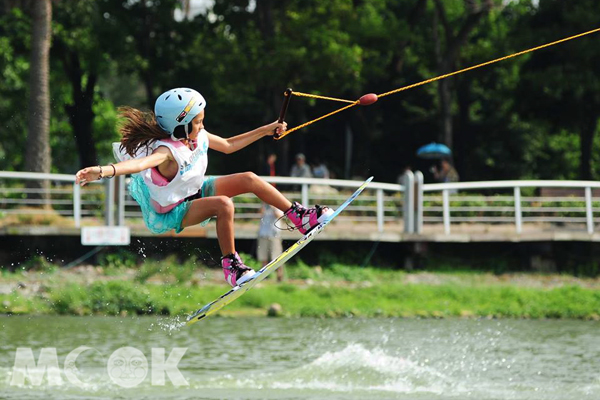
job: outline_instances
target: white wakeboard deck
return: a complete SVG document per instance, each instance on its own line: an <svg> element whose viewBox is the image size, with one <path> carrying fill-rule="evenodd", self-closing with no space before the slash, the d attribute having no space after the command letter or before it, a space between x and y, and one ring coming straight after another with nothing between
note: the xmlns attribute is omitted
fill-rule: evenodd
<svg viewBox="0 0 600 400"><path fill-rule="evenodd" d="M309 243L338 215L355 199L356 199L372 180L374 177L370 177L341 205L335 211L329 218L317 226L287 249L279 256L255 273L252 279L234 287L230 290L215 300L209 303L188 317L187 325L190 325L216 312L228 304L229 304L263 280L270 274L290 259Z"/></svg>

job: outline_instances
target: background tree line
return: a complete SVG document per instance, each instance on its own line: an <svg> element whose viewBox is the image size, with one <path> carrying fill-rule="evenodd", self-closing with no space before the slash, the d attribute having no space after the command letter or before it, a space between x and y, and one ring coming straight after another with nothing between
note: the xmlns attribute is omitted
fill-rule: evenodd
<svg viewBox="0 0 600 400"><path fill-rule="evenodd" d="M73 174L79 167L111 161L110 143L118 140L116 107L125 104L151 110L156 96L171 87L188 86L197 89L208 99L206 129L224 136L237 134L276 119L286 86L305 92L354 99L368 92L382 93L415 82L598 27L599 2L591 0L568 2L558 0L520 1L482 0L219 0L199 15L190 14L189 1L175 0L38 0L4 0L0 7L0 170L48 170ZM353 109L303 129L278 142L261 140L252 151L243 151L226 157L212 152L209 173L221 174L248 169L258 171L269 150L280 154L279 173L286 174L295 151L303 151L309 159L323 159L338 178L373 174L381 181L395 181L403 167L426 170L428 166L414 156L417 147L435 140L452 146L456 166L463 180L539 178L544 179L597 179L600 173L598 141L600 94L600 38L597 34L382 99L373 106ZM293 98L286 121L293 126L333 110L339 104ZM35 56L45 40L50 49L46 71ZM40 162L47 147L51 150L51 163ZM51 20L45 38L40 18ZM48 82L47 104L44 100L44 80ZM44 137L44 117L48 132Z"/></svg>

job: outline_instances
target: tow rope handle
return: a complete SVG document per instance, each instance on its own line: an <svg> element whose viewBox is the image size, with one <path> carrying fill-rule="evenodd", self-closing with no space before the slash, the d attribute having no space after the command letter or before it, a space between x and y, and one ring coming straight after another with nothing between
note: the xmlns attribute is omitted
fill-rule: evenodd
<svg viewBox="0 0 600 400"><path fill-rule="evenodd" d="M278 120L279 124L284 122L287 111L292 95L293 90L291 88L287 88L284 93L284 100L280 112ZM285 135L283 132L280 134L276 132L276 129L273 136L274 140L278 140Z"/></svg>

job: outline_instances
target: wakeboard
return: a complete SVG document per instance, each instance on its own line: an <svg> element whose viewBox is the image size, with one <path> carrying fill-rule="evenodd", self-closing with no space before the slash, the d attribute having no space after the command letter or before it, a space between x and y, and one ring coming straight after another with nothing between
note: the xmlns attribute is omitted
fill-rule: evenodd
<svg viewBox="0 0 600 400"><path fill-rule="evenodd" d="M213 314L225 306L229 304L251 289L280 267L307 245L319 234L323 231L326 226L348 206L351 202L355 200L367 186L372 181L373 177L369 177L342 205L338 207L330 217L318 225L287 249L279 256L259 270L255 274L251 279L241 284L234 287L218 298L204 306L188 317L186 325L190 325Z"/></svg>

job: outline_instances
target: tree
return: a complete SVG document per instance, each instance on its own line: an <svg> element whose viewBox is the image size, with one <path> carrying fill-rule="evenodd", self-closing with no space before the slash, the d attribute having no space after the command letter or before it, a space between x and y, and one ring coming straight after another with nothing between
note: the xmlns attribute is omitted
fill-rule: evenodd
<svg viewBox="0 0 600 400"><path fill-rule="evenodd" d="M597 34L593 37L583 38L546 50L534 53L526 64L521 79L519 98L519 112L537 124L543 124L547 129L545 143L551 143L550 136L562 136L575 132L579 138L579 178L584 179L592 179L594 175L592 165L594 139L598 129L600 102L600 74L595 66L600 65L600 52L593 39L597 40ZM528 18L522 21L523 27L529 27L531 35L523 35L523 38L531 43L545 43L585 31L598 26L596 16L600 10L600 4L592 0L581 1L572 4L554 0L542 0L539 4L539 9Z"/></svg>
<svg viewBox="0 0 600 400"><path fill-rule="evenodd" d="M521 68L527 57L519 57L456 76L454 82L456 89L456 105L453 129L453 152L456 166L465 180L534 178L538 171L528 162L533 146L532 137L536 135L539 128L523 121L515 106L521 99L517 96ZM525 48L519 37L524 33L520 21L532 12L531 2L524 1L507 3L507 6L495 8L487 18L482 19L471 35L468 46L463 47L457 68L467 67L517 52Z"/></svg>
<svg viewBox="0 0 600 400"><path fill-rule="evenodd" d="M76 169L75 153L80 153L80 165L91 165L110 155L110 142L117 139L115 103L152 109L157 94L172 87L189 86L198 89L208 99L206 129L227 137L276 119L281 103L283 90L289 86L299 91L355 99L368 92L381 93L593 28L598 5L588 0L569 7L557 0L517 1L477 0L445 2L441 0L260 0L216 0L208 11L192 16L189 0L132 1L81 0L53 2L53 40L50 70L52 108L50 141L57 171ZM253 150L226 156L212 154L209 173L228 173L257 167L267 149L277 149L280 161L302 150L308 157L325 159L336 176L377 175L377 179L393 181L406 165L425 171L429 168L414 156L418 146L441 138L453 147L458 170L465 179L516 178L562 178L589 177L600 172L600 155L592 151L597 138L600 82L596 69L600 56L588 37L387 97L369 107L358 107L305 128L277 143L262 139ZM42 71L29 63L32 28L29 12L37 0L6 0L0 6L0 113L5 116L0 134L0 169L24 169L25 126L34 124L26 107L28 74ZM338 108L336 103L293 98L287 119L291 127ZM175 18L177 8L183 9L183 18Z"/></svg>
<svg viewBox="0 0 600 400"><path fill-rule="evenodd" d="M3 117L3 125L0 131L0 170L24 170L24 164L26 140L27 112L28 103L27 84L29 77L29 63L31 56L31 22L20 7L11 7L4 2L5 9L0 9L0 76L0 113Z"/></svg>
<svg viewBox="0 0 600 400"><path fill-rule="evenodd" d="M49 101L49 57L51 38L52 5L50 0L33 1L32 8L33 24L30 66L28 116L28 130L25 167L27 171L50 173L51 159L49 136L50 106ZM47 187L50 182L30 181L28 187Z"/></svg>
<svg viewBox="0 0 600 400"><path fill-rule="evenodd" d="M334 93L339 96L355 97L358 91L361 63L359 46L353 43L351 34L343 28L351 26L354 11L352 2L337 0L329 2L312 1L265 1L253 7L250 1L236 2L217 0L210 13L212 17L197 16L191 23L197 33L193 42L188 45L193 56L170 68L180 80L186 76L190 85L196 83L206 95L209 106L207 113L207 128L221 134L234 134L275 119L281 105L283 91L289 86L307 92ZM255 168L260 158L260 147L269 145L262 140L252 158L246 153L230 155L222 163L219 155L212 157L211 166L219 165L221 171L232 172L241 168ZM304 121L315 115L332 108L332 104L310 102L294 99L288 114L288 123L293 124ZM300 151L321 146L311 146L310 128L303 132L276 143L282 161L287 155L286 147ZM334 140L338 132L332 133L315 140L324 141ZM180 68L186 65L193 74ZM280 171L286 174L285 164Z"/></svg>
<svg viewBox="0 0 600 400"><path fill-rule="evenodd" d="M189 74L190 63L196 55L192 50L192 44L197 40L196 36L202 32L189 29L193 22L189 20L190 16L185 1L177 0L145 1L118 1L100 0L98 2L99 11L103 18L102 24L110 29L111 40L103 42L114 57L119 60L120 72L132 76L137 76L141 82L146 95L145 104L148 108L153 109L156 98L163 91L175 86L178 79L177 72L187 69ZM175 10L183 6L185 18L181 21L175 21Z"/></svg>
<svg viewBox="0 0 600 400"><path fill-rule="evenodd" d="M461 18L459 23L453 22L448 18L445 4L440 0L434 0L433 36L435 45L436 57L439 75L443 75L451 72L456 69L461 49L466 43L470 35L481 19L489 13L493 6L493 0L483 0L479 1L469 0L464 0L464 12L467 16ZM453 146L452 96L451 79L442 79L438 84L442 138L444 143L452 149ZM442 50L442 40L438 32L440 25L442 29L445 48ZM458 28L454 28L453 24L459 24Z"/></svg>
<svg viewBox="0 0 600 400"><path fill-rule="evenodd" d="M64 105L64 110L71 124L81 167L97 164L98 160L96 145L93 134L93 123L95 116L93 110L96 89L100 73L106 70L109 59L105 56L106 52L102 45L102 41L107 32L102 25L102 18L94 1L90 0L81 0L76 2L61 2L57 5L55 15L55 45L54 53L60 61L71 90L71 101Z"/></svg>

